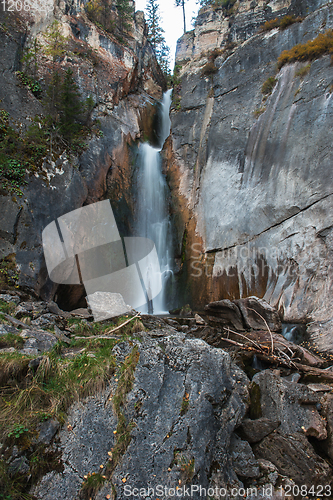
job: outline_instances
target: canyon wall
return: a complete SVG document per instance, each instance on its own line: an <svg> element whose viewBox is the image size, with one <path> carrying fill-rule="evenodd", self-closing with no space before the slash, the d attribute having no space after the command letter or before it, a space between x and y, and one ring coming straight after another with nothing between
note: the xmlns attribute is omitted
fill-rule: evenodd
<svg viewBox="0 0 333 500"><path fill-rule="evenodd" d="M333 4L327 1L307 2L289 1L276 2L237 2L230 13L206 7L200 11L194 31L183 36L178 42L176 60L179 75L176 83L172 119L172 135L165 152L165 167L173 192L174 210L183 214L175 216L180 270L179 279L186 298L199 308L208 301L257 295L278 308L285 321L309 323L308 330L319 351L333 350L332 291L333 192L332 159L332 93L333 71L330 54L311 62L296 62L277 69L277 60L282 51L309 40L333 27ZM265 21L288 15L303 16L303 20L284 29L260 30ZM269 77L275 78L271 95L263 96L262 86ZM206 71L209 63L215 65L212 71Z"/></svg>
<svg viewBox="0 0 333 500"><path fill-rule="evenodd" d="M10 123L15 129L24 131L36 115L46 114L42 99L36 98L29 88L21 84L17 71L23 69L21 60L25 47L31 47L36 38L45 49L45 32L55 20L60 23L62 34L68 37L68 49L65 54L57 59L58 68L64 70L71 68L83 99L91 96L95 104L91 119L99 121L99 131L88 137L86 150L80 155L69 158L65 152L52 160L46 159L41 169L28 177L21 197L12 195L2 189L0 195L0 260L13 261L18 271L18 285L47 299L54 296L57 286L48 279L42 248L41 238L44 227L58 217L72 210L107 197L111 199L116 217L127 220L126 213L132 213L131 208L125 209L131 202L129 185L131 176L131 146L141 137L152 137L156 104L165 89L165 81L147 37L147 29L142 11L135 13L130 35L122 42L89 20L84 9L84 3L64 1L55 3L47 12L13 13L1 11L0 48L0 107L10 114ZM52 58L44 54L40 59L37 78L42 83L43 93L52 68ZM61 305L67 308L74 307L84 292L83 288L66 287Z"/></svg>

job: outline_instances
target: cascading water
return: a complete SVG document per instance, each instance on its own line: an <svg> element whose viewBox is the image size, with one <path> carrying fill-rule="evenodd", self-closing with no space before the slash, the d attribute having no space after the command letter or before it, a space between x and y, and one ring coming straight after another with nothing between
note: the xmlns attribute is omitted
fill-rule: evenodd
<svg viewBox="0 0 333 500"><path fill-rule="evenodd" d="M168 187L161 170L161 163L160 152L166 139L169 135L171 123L169 116L169 112L171 101L171 94L172 90L168 90L163 96L161 104L161 124L159 133L160 143L160 148L155 148L147 143L141 144L140 149L139 161L137 223L136 230L137 235L150 239L155 243L157 253L159 260L161 275L157 277L151 270L153 266L146 265L146 273L145 280L147 284L157 279L162 279L162 290L158 296L150 301L147 300L147 304L141 308L140 312L152 314L163 314L167 313L166 298L166 286L169 279L172 278L172 239L171 226L167 203L169 195Z"/></svg>

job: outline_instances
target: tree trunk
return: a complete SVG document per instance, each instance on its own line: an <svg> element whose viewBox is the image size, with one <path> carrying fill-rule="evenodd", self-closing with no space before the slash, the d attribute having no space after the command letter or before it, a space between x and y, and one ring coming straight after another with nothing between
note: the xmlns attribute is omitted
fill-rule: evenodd
<svg viewBox="0 0 333 500"><path fill-rule="evenodd" d="M186 27L185 12L185 0L182 0L183 17L184 27L184 35L186 32Z"/></svg>

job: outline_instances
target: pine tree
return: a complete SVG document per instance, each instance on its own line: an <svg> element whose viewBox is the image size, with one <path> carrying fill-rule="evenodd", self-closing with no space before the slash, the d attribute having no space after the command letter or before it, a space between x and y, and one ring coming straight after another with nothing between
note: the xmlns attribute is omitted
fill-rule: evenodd
<svg viewBox="0 0 333 500"><path fill-rule="evenodd" d="M184 34L187 32L186 31L186 26L185 9L185 0L175 0L175 3L176 7L181 6L182 6L183 14Z"/></svg>
<svg viewBox="0 0 333 500"><path fill-rule="evenodd" d="M116 6L118 14L118 26L121 32L128 32L131 28L131 24L133 20L134 10L133 6L130 0L117 0Z"/></svg>
<svg viewBox="0 0 333 500"><path fill-rule="evenodd" d="M42 46L40 42L35 38L30 48L25 50L25 53L21 60L25 67L25 73L32 77L36 80L37 78L40 54L42 50Z"/></svg>
<svg viewBox="0 0 333 500"><path fill-rule="evenodd" d="M152 45L156 55L158 51L159 45L166 42L163 35L164 31L160 25L161 19L159 12L159 6L156 0L147 0L146 12L147 16L148 34L148 38Z"/></svg>
<svg viewBox="0 0 333 500"><path fill-rule="evenodd" d="M45 35L47 42L47 46L44 52L52 57L53 64L53 68L57 59L65 55L68 43L68 38L61 34L61 25L59 21L55 20L52 24L48 29Z"/></svg>
<svg viewBox="0 0 333 500"><path fill-rule="evenodd" d="M52 74L51 79L46 91L46 96L44 104L45 104L47 109L48 115L48 120L54 124L58 123L60 119L61 107L61 88L62 84L61 77L58 71L54 71Z"/></svg>
<svg viewBox="0 0 333 500"><path fill-rule="evenodd" d="M169 76L171 72L170 67L170 49L166 44L164 40L160 45L158 52L157 57L158 62L165 76L167 77Z"/></svg>
<svg viewBox="0 0 333 500"><path fill-rule="evenodd" d="M83 109L83 105L80 98L79 89L73 77L73 72L70 68L66 71L63 83L61 87L60 105L61 109L60 126L62 135L70 142L75 134L80 130L81 126L79 123Z"/></svg>

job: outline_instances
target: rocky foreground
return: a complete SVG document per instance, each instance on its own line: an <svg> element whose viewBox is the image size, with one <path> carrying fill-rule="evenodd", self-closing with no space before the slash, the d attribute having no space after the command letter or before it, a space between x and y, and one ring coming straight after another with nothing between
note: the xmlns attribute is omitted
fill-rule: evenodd
<svg viewBox="0 0 333 500"><path fill-rule="evenodd" d="M68 313L61 311L56 304L37 301L18 292L0 294L1 316L0 358L1 372L1 475L3 498L65 499L146 498L288 498L331 498L333 447L333 369L331 361L319 358L305 348L287 341L275 330L282 329L277 314L270 306L255 298L232 302L222 301L210 304L202 316L181 312L182 317L162 319L150 316L118 318L111 322L93 323L87 308ZM285 356L278 354L278 342L289 350ZM273 351L265 347L266 334L273 343ZM214 347L218 342L225 347Z"/></svg>

